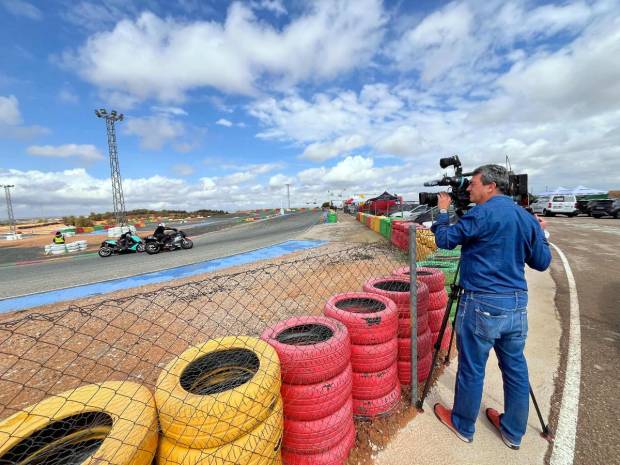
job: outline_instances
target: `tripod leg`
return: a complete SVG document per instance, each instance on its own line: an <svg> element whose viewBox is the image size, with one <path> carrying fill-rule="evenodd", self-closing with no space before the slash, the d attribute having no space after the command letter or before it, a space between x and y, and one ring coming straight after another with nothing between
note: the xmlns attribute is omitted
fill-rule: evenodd
<svg viewBox="0 0 620 465"><path fill-rule="evenodd" d="M529 392L537 414L539 420L541 424L542 430L541 436L548 440L552 440L553 438L548 428L548 425L545 424L539 407L532 388L530 383Z"/></svg>

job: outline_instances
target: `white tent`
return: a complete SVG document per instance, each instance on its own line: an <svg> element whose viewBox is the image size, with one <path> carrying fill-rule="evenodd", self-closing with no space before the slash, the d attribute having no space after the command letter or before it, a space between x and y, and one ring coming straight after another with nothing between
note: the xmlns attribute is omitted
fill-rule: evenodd
<svg viewBox="0 0 620 465"><path fill-rule="evenodd" d="M607 194L607 191L603 191L598 189L593 189L581 185L574 188L566 188L562 186L559 186L555 189L550 191L544 192L537 194L538 196L562 194L571 195L581 196L588 195L594 195Z"/></svg>

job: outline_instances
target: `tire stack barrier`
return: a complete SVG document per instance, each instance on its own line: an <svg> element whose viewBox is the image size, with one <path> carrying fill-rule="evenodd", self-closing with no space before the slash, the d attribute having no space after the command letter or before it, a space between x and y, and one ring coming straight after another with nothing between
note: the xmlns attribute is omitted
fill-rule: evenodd
<svg viewBox="0 0 620 465"><path fill-rule="evenodd" d="M282 445L282 458L285 465L340 465L345 463L354 444L356 435L353 419L351 345L347 329L341 322L325 317L297 317L283 321L266 329L260 337L274 347L280 359L282 372L282 395L284 406L284 433Z"/></svg>
<svg viewBox="0 0 620 465"><path fill-rule="evenodd" d="M66 253L66 248L65 244L50 244L49 247L49 253L53 255L61 255ZM48 249L48 246L46 246L46 254Z"/></svg>
<svg viewBox="0 0 620 465"><path fill-rule="evenodd" d="M262 340L246 336L228 336L191 347L170 362L161 373L156 383L155 396L162 436L157 454L157 465L191 465L200 463L219 464L245 464L267 465L279 462L283 427L280 370L278 357L274 349Z"/></svg>
<svg viewBox="0 0 620 465"><path fill-rule="evenodd" d="M429 290L428 307L428 323L431 333L432 344L434 345L437 339L445 311L448 297L445 287L445 278L442 272L435 268L420 267L416 269L416 279L426 284ZM446 328L443 339L441 344L441 348L447 350L449 345L452 329L450 324ZM410 267L403 267L394 271L394 275L410 277Z"/></svg>
<svg viewBox="0 0 620 465"><path fill-rule="evenodd" d="M339 321L347 327L351 341L351 361L353 372L352 384L353 412L355 416L363 418L372 418L390 413L399 402L401 394L397 370L398 344L397 334L398 328L398 313L395 303L386 297L376 294L361 292L351 292L332 296L327 302L324 308L324 315Z"/></svg>
<svg viewBox="0 0 620 465"><path fill-rule="evenodd" d="M433 257L429 257L431 259L417 262L416 261L417 267L435 268L441 271L444 275L445 288L448 295L451 291L450 287L454 281L455 275L457 271L458 259L451 258L447 260L442 258L437 259L433 259ZM457 302L455 300L450 311L451 318L455 316Z"/></svg>
<svg viewBox="0 0 620 465"><path fill-rule="evenodd" d="M126 381L114 381L98 384L90 384L49 397L16 413L0 422L0 464L38 464L69 463L68 458L74 458L70 463L129 465L151 465L157 448L158 438L157 414L153 397L148 389L138 384Z"/></svg>
<svg viewBox="0 0 620 465"><path fill-rule="evenodd" d="M411 330L410 307L410 281L408 277L395 275L379 278L373 278L367 281L363 286L364 291L381 295L395 302L398 313L398 377L401 384L407 385L411 384ZM417 374L419 383L427 379L432 361L432 337L429 325L427 312L428 304L428 287L423 282L417 281Z"/></svg>

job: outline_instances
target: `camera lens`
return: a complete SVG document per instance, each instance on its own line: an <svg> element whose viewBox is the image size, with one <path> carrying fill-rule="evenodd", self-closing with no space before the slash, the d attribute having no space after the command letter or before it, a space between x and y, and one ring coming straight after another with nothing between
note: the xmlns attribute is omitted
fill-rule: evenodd
<svg viewBox="0 0 620 465"><path fill-rule="evenodd" d="M452 157L440 158L439 163L440 167L444 169L450 166L455 165L456 165L456 158L457 157L453 156Z"/></svg>

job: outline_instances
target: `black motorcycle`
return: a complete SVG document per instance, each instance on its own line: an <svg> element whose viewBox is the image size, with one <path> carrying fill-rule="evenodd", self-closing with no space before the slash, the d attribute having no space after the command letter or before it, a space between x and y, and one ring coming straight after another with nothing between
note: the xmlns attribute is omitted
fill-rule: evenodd
<svg viewBox="0 0 620 465"><path fill-rule="evenodd" d="M159 253L162 250L191 249L193 246L193 241L187 237L183 231L178 231L172 234L168 234L162 237L158 238L152 235L145 238L145 251L150 255Z"/></svg>

